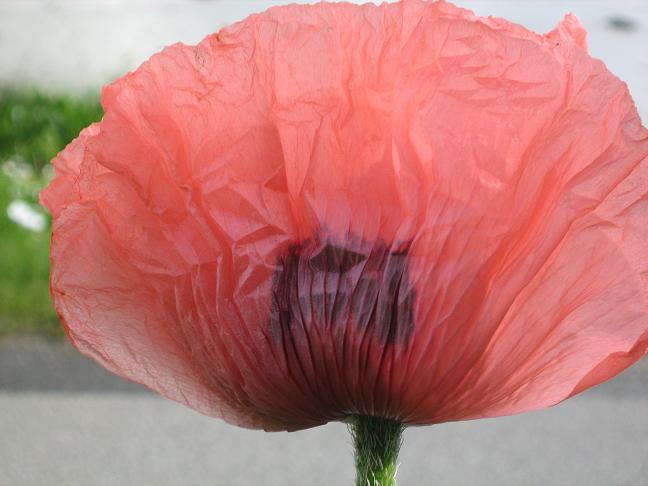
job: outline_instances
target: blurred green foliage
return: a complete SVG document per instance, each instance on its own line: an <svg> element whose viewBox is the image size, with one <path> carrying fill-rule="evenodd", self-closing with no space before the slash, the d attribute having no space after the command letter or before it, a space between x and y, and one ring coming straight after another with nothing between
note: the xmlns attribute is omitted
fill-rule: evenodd
<svg viewBox="0 0 648 486"><path fill-rule="evenodd" d="M38 92L23 92L12 90L0 91L0 161L12 158L27 162L33 166L36 171L40 171L57 153L76 137L82 128L101 118L102 110L98 98L45 95Z"/></svg>
<svg viewBox="0 0 648 486"><path fill-rule="evenodd" d="M61 334L61 328L49 298L49 253L50 231L49 217L37 203L38 192L49 182L52 173L49 161L74 138L84 127L101 118L102 112L98 97L76 97L65 95L48 95L32 91L0 90L0 334L10 332L39 332L56 335ZM22 226L10 218L7 209L16 200L31 208L34 213L46 215L47 225L43 231L33 231Z"/></svg>

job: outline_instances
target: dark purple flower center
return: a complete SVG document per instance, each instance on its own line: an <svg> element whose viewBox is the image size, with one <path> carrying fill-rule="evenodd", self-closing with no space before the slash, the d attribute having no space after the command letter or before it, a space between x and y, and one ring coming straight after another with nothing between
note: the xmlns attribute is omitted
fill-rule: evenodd
<svg viewBox="0 0 648 486"><path fill-rule="evenodd" d="M415 290L408 277L408 247L394 251L383 242L377 242L367 251L358 251L315 240L310 239L290 246L279 258L272 286L272 310L270 322L270 332L277 338L292 334L296 327L308 333L315 326L322 328L329 326L353 326L359 334L373 333L383 344L407 343L412 333L414 325L413 305L415 297Z"/></svg>

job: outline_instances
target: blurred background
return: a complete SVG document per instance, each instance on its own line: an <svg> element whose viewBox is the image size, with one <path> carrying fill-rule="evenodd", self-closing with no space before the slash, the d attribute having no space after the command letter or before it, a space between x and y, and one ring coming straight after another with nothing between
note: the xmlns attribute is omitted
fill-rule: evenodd
<svg viewBox="0 0 648 486"><path fill-rule="evenodd" d="M50 218L37 203L37 194L53 175L48 161L90 123L101 118L100 86L134 68L164 46L178 41L193 44L223 26L282 2L263 0L0 0L0 486L75 485L324 485L353 484L353 460L345 426L335 424L296 434L269 434L241 430L202 416L110 375L69 348L51 305L48 290ZM648 486L648 366L646 359L616 379L552 409L520 416L415 429L406 432L399 485L615 485ZM568 11L575 12L588 31L590 52L627 83L645 123L648 118L648 0L570 0L477 0L456 2L481 14L505 17L539 32L549 31Z"/></svg>

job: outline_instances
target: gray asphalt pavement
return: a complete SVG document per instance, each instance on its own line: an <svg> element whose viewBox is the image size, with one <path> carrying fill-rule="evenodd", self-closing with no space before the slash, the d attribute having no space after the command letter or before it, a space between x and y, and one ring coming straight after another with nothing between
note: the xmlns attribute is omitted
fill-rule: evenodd
<svg viewBox="0 0 648 486"><path fill-rule="evenodd" d="M105 372L99 366L75 352L68 344L33 338L5 338L0 341L0 486L110 485L163 486L241 486L260 485L333 486L353 484L353 463L347 430L337 423L298 433L267 433L240 429L203 416ZM648 361L644 360L617 378L551 409L510 417L407 429L399 473L399 486L443 485L498 486L570 485L579 486L648 486Z"/></svg>

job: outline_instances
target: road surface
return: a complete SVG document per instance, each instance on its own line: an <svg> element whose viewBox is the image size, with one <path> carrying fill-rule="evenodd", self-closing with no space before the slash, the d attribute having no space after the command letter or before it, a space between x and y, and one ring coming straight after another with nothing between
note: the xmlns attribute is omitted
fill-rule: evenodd
<svg viewBox="0 0 648 486"><path fill-rule="evenodd" d="M268 433L240 429L199 414L109 374L65 343L33 338L5 338L0 340L0 486L216 486L340 486L353 484L353 463L347 430L337 423L297 433ZM399 486L441 485L446 486L648 486L648 360L643 361L613 380L548 410L509 417L407 429L399 473Z"/></svg>

